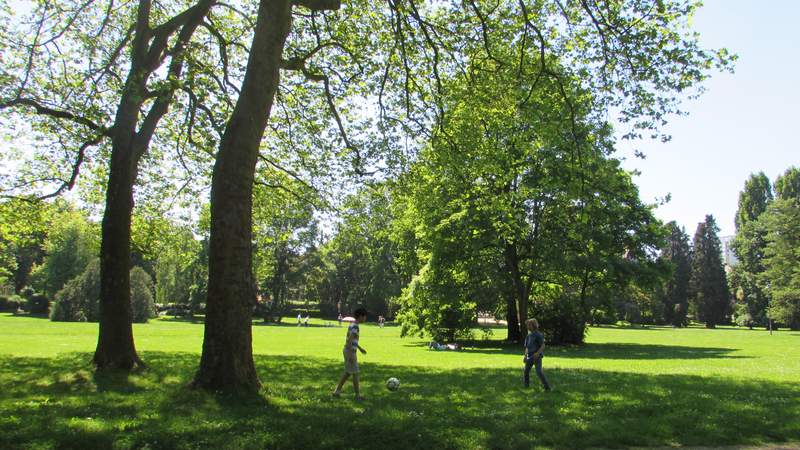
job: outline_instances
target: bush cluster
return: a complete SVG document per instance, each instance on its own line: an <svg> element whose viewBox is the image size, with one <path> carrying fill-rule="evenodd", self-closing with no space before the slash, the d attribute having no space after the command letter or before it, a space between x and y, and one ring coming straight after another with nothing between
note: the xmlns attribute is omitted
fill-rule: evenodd
<svg viewBox="0 0 800 450"><path fill-rule="evenodd" d="M99 260L93 260L82 274L69 281L56 295L50 317L54 321L80 321L97 322L100 318L100 271ZM149 318L155 317L156 313L155 304L153 298L153 282L151 277L141 268L137 266L130 271L131 281L130 287L131 295L132 318L134 322L141 323L147 322Z"/></svg>
<svg viewBox="0 0 800 450"><path fill-rule="evenodd" d="M0 295L0 311L7 312L16 312L17 310L25 305L26 301L17 295L12 295L8 296L4 295Z"/></svg>
<svg viewBox="0 0 800 450"><path fill-rule="evenodd" d="M19 292L25 299L25 309L31 314L48 314L50 306L49 299L43 294L37 293L30 287L26 287Z"/></svg>
<svg viewBox="0 0 800 450"><path fill-rule="evenodd" d="M585 323L577 299L570 297L558 297L539 302L535 302L531 317L535 317L540 325L541 331L545 334L548 344L579 344L583 343L585 331Z"/></svg>

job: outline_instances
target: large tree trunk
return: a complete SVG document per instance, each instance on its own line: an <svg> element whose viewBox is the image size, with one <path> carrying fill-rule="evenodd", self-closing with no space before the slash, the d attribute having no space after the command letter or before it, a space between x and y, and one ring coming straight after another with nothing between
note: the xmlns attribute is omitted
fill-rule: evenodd
<svg viewBox="0 0 800 450"><path fill-rule="evenodd" d="M130 299L130 230L133 205L133 186L135 179L135 154L130 140L116 138L113 143L105 210L102 225L101 259L100 264L100 317L98 342L94 358L94 362L98 368L107 368L132 369L142 363L135 350L132 328L132 311Z"/></svg>
<svg viewBox="0 0 800 450"><path fill-rule="evenodd" d="M252 355L251 317L256 294L252 271L252 195L254 175L260 143L263 136L279 81L279 72L283 48L291 26L291 3L287 0L261 0L259 7L258 16L247 68L240 95L222 138L212 177L211 204L211 222L208 295L203 347L200 366L193 383L195 387L217 391L252 391L260 387Z"/></svg>

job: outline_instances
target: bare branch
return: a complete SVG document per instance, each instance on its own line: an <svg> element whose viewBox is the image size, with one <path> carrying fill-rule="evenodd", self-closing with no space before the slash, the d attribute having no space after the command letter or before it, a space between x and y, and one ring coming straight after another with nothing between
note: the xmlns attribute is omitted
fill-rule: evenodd
<svg viewBox="0 0 800 450"><path fill-rule="evenodd" d="M0 110L12 107L21 106L26 106L34 108L38 114L60 119L64 119L72 121L85 126L94 131L100 132L101 135L110 137L110 129L100 125L85 117L79 116L70 112L56 109L43 105L36 100L25 98L17 98L9 101L0 103Z"/></svg>
<svg viewBox="0 0 800 450"><path fill-rule="evenodd" d="M76 156L76 160L73 164L72 171L69 180L64 181L60 187L55 191L49 194L38 197L41 200L58 196L65 190L70 190L73 188L79 174L81 166L85 158L85 152L90 146L94 146L101 142L104 136L103 135L99 135L81 145Z"/></svg>
<svg viewBox="0 0 800 450"><path fill-rule="evenodd" d="M318 204L314 201L307 198L299 194L293 190L281 184L273 184L262 181L255 179L254 184L274 189L279 189L283 190L302 202L312 206L319 210L323 210L327 208Z"/></svg>

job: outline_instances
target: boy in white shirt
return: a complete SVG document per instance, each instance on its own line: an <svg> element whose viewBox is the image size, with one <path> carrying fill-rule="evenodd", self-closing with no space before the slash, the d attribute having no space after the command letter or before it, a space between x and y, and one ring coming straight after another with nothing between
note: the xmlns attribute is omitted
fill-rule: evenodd
<svg viewBox="0 0 800 450"><path fill-rule="evenodd" d="M343 354L345 363L345 369L332 395L336 397L340 396L342 387L350 375L352 375L355 395L355 399L359 401L364 399L360 394L359 385L359 370L357 358L357 350L366 355L366 350L359 346L359 334L360 336L359 324L367 320L367 311L363 308L359 308L354 313L355 323L351 324L348 328Z"/></svg>

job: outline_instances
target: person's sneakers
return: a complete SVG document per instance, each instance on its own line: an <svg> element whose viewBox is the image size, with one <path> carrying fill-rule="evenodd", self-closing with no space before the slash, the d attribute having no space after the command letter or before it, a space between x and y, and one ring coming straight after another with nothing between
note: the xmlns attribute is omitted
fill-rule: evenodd
<svg viewBox="0 0 800 450"><path fill-rule="evenodd" d="M341 393L341 391L336 390L331 393L332 397L336 397L336 398L340 397Z"/></svg>
<svg viewBox="0 0 800 450"><path fill-rule="evenodd" d="M359 395L358 395L354 397L354 400L358 402L364 401L365 398L363 396Z"/></svg>

